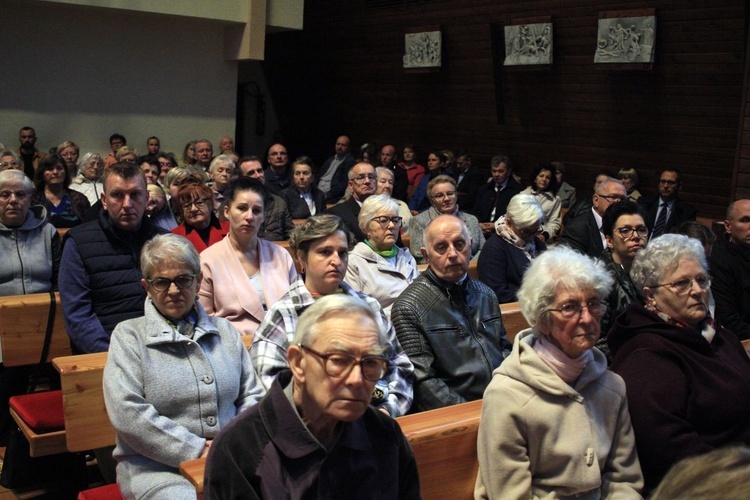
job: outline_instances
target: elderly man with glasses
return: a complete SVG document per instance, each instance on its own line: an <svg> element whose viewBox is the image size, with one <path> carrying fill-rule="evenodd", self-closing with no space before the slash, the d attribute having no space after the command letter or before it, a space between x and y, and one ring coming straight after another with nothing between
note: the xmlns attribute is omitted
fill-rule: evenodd
<svg viewBox="0 0 750 500"><path fill-rule="evenodd" d="M349 171L348 175L349 181L348 186L353 195L347 200L332 207L328 212L340 217L346 225L348 230L352 232L358 242L362 242L366 239L366 235L361 229L359 225L358 218L362 205L367 198L375 193L377 184L377 177L375 167L369 163L361 162L354 165Z"/></svg>
<svg viewBox="0 0 750 500"><path fill-rule="evenodd" d="M295 336L286 353L290 369L280 373L261 402L232 421L215 439L209 452L206 470L204 499L240 498L420 498L418 474L413 453L399 426L392 418L369 406L375 382L383 377L388 369L387 339L371 307L360 299L343 294L332 294L319 299L303 313L295 331Z"/></svg>
<svg viewBox="0 0 750 500"><path fill-rule="evenodd" d="M577 216L573 219L565 222L560 242L583 254L593 257L598 258L604 250L606 245L605 237L602 231L602 218L609 205L627 199L627 192L621 181L613 178L608 178L596 186L595 193L592 198L592 205L591 209Z"/></svg>

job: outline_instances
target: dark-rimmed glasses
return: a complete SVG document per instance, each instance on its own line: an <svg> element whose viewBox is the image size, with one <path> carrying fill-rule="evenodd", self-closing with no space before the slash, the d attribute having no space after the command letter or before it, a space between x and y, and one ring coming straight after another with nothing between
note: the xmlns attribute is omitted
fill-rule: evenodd
<svg viewBox="0 0 750 500"><path fill-rule="evenodd" d="M624 239L628 239L632 236L635 231L640 237L645 239L649 233L647 226L639 226L635 227L628 226L624 226L619 228L616 228L616 230Z"/></svg>
<svg viewBox="0 0 750 500"><path fill-rule="evenodd" d="M178 289L183 290L192 286L195 280L196 276L195 274L192 275L180 275L173 279L162 277L152 278L146 279L146 280L154 290L161 292L167 291L173 282Z"/></svg>
<svg viewBox="0 0 750 500"><path fill-rule="evenodd" d="M363 378L369 381L377 381L383 378L387 372L389 364L388 360L382 357L369 355L358 358L352 355L345 353L322 353L303 345L299 342L298 347L317 356L323 360L323 365L325 373L334 378L343 378L349 375L355 364L359 364Z"/></svg>
<svg viewBox="0 0 750 500"><path fill-rule="evenodd" d="M201 210L205 208L208 200L206 199L200 199L190 202L182 204L183 211L184 210L190 210L193 205L199 210Z"/></svg>
<svg viewBox="0 0 750 500"><path fill-rule="evenodd" d="M711 279L707 276L699 276L694 278L685 278L669 283L658 284L650 286L649 288L658 288L667 286L673 288L676 294L680 295L688 293L692 288L693 282L695 282L703 292L709 289L711 284Z"/></svg>
<svg viewBox="0 0 750 500"><path fill-rule="evenodd" d="M384 216L378 216L380 217L375 217L370 220L375 221L383 227L387 227L389 223L393 223L395 227L400 227L403 221L403 218L399 216L392 217Z"/></svg>
<svg viewBox="0 0 750 500"><path fill-rule="evenodd" d="M571 319L580 315L585 307L591 316L599 316L602 312L602 308L601 301L597 299L593 299L583 304L576 302L569 302L562 305L558 308L550 308L545 310L546 313L551 311L558 312L566 319Z"/></svg>

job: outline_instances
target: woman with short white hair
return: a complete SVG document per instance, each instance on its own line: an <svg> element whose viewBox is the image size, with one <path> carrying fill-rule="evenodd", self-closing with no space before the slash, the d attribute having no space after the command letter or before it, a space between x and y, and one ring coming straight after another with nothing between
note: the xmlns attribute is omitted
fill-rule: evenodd
<svg viewBox="0 0 750 500"><path fill-rule="evenodd" d="M71 181L69 188L79 192L86 196L92 206L99 201L103 192L103 185L101 179L104 169L104 162L101 156L97 153L88 152L80 159L78 175Z"/></svg>
<svg viewBox="0 0 750 500"><path fill-rule="evenodd" d="M640 498L643 479L637 455L623 379L607 369L606 357L594 347L600 332L601 301L608 293L614 281L601 263L565 247L557 247L546 252L532 262L517 293L522 312L531 327L516 336L511 356L494 371L492 379L484 394L478 439L479 473L475 489L475 498Z"/></svg>
<svg viewBox="0 0 750 500"><path fill-rule="evenodd" d="M214 158L211 162L209 168L209 176L211 180L210 184L213 195L213 211L216 216L220 217L221 207L226 200L224 192L228 188L235 170L235 164L229 155L223 154Z"/></svg>
<svg viewBox="0 0 750 500"><path fill-rule="evenodd" d="M396 243L403 220L397 211L398 203L387 194L369 196L362 205L358 218L360 228L366 236L365 241L358 243L350 253L345 280L353 289L377 299L389 319L391 307L401 293L419 274L415 259L407 249L398 247Z"/></svg>
<svg viewBox="0 0 750 500"><path fill-rule="evenodd" d="M496 234L489 237L478 259L478 277L496 293L499 303L517 302L516 295L522 281L524 273L534 259L547 249L546 245L537 235L541 232L544 215L541 205L532 194L517 194L509 202L506 214L500 217L496 223Z"/></svg>
<svg viewBox="0 0 750 500"><path fill-rule="evenodd" d="M393 197L393 188L395 181L394 172L385 167L376 167L377 183L375 195L386 194L394 200L398 206L398 214L402 219L401 232L408 235L408 228L412 215L408 206L404 201L394 198Z"/></svg>

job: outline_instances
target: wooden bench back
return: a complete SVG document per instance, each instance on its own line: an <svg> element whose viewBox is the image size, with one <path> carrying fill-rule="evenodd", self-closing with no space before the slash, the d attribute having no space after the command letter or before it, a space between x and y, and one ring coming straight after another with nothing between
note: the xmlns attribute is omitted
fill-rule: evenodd
<svg viewBox="0 0 750 500"><path fill-rule="evenodd" d="M2 345L3 364L7 367L16 366L33 365L40 362L45 336L50 305L50 297L48 293L32 294L0 297L0 337ZM52 335L49 351L46 360L50 361L55 357L71 355L70 341L65 329L63 314L59 294L55 293L55 301L56 305Z"/></svg>
<svg viewBox="0 0 750 500"><path fill-rule="evenodd" d="M502 315L502 321L505 328L508 341L513 344L516 335L521 331L528 328L530 326L521 312L520 306L518 302L500 304L500 308Z"/></svg>
<svg viewBox="0 0 750 500"><path fill-rule="evenodd" d="M472 499L478 470L477 451L477 439L482 400L471 402L401 417L396 419L412 447L418 464L422 497L426 499L442 498L459 499ZM202 495L204 482L205 457L180 463L180 472L195 486L199 499Z"/></svg>
<svg viewBox="0 0 750 500"><path fill-rule="evenodd" d="M68 451L76 452L115 445L115 432L109 420L103 397L103 372L107 359L107 352L54 358L53 364L60 374L63 397L63 405ZM249 348L253 337L242 337L245 346Z"/></svg>

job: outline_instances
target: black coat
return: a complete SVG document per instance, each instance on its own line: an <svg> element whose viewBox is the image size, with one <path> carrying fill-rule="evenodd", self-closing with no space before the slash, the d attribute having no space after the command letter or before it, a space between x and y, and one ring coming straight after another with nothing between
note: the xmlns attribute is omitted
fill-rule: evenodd
<svg viewBox="0 0 750 500"><path fill-rule="evenodd" d="M671 213L665 225L664 232L668 232L680 225L681 223L689 220L694 221L697 216L697 210L692 206L679 199L676 199ZM636 202L645 209L647 217L645 222L651 232L654 227L657 213L661 198L657 195L641 196Z"/></svg>
<svg viewBox="0 0 750 500"><path fill-rule="evenodd" d="M361 207L353 197L332 207L328 211L328 213L339 216L344 222L347 227L354 235L358 242L363 242L366 238L366 236L359 227L358 217Z"/></svg>
<svg viewBox="0 0 750 500"><path fill-rule="evenodd" d="M479 222L493 222L506 213L508 204L513 196L519 193L525 188L510 175L506 187L496 197L495 186L494 182L487 183L482 185L478 188L472 213L478 218ZM489 220L494 206L496 208L494 218Z"/></svg>
<svg viewBox="0 0 750 500"><path fill-rule="evenodd" d="M599 258L604 249L601 237L601 233L591 210L586 213L580 215L565 225L561 236L560 243L564 244L581 253L592 257Z"/></svg>
<svg viewBox="0 0 750 500"><path fill-rule="evenodd" d="M290 186L282 192L282 196L286 203L287 207L292 219L305 219L311 216L308 205L301 196L301 193L296 186ZM323 192L313 187L311 192L316 210L316 216L325 212L326 204L325 196Z"/></svg>

